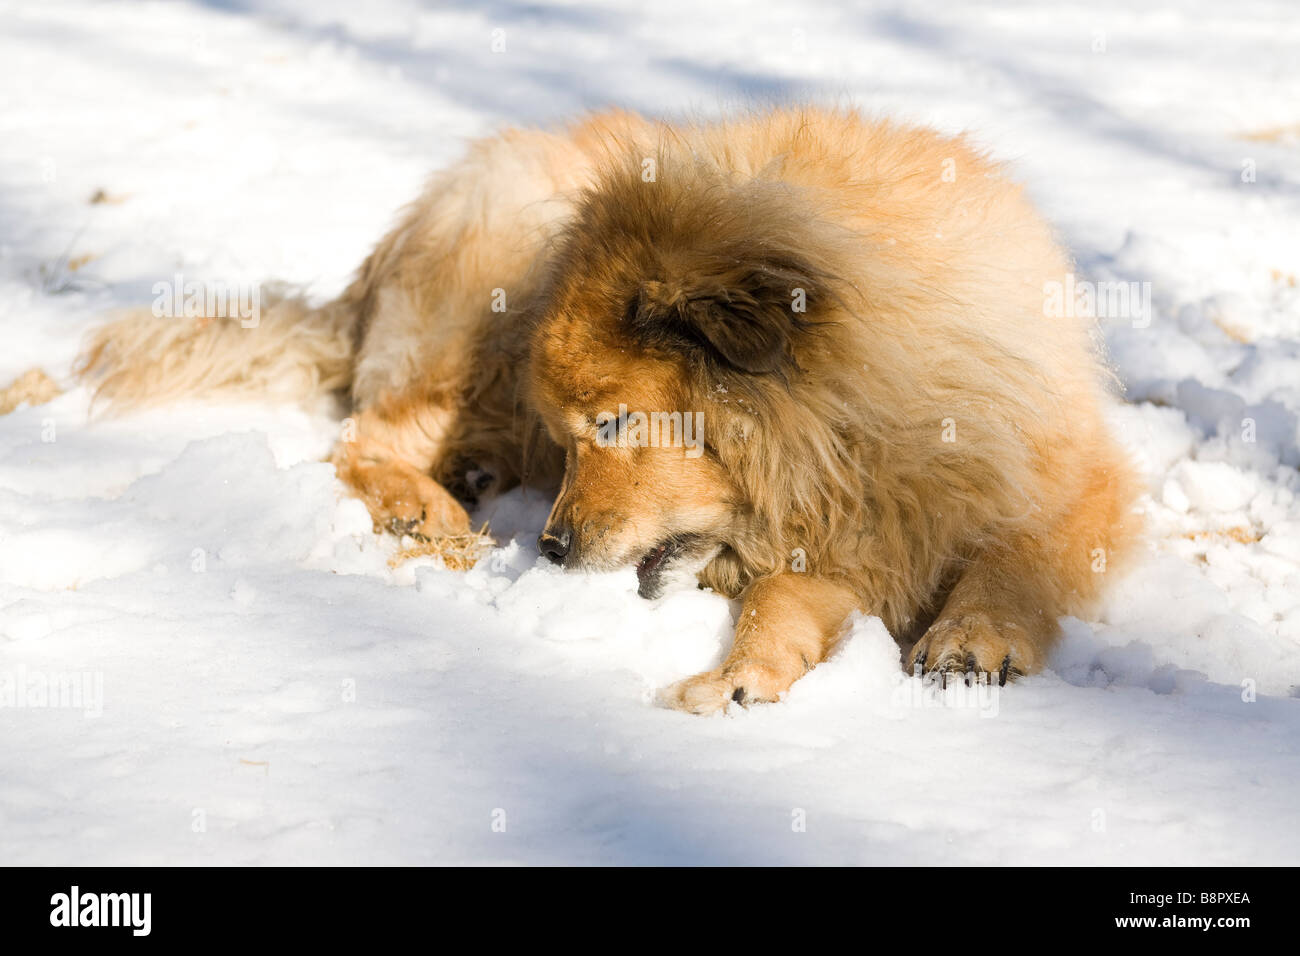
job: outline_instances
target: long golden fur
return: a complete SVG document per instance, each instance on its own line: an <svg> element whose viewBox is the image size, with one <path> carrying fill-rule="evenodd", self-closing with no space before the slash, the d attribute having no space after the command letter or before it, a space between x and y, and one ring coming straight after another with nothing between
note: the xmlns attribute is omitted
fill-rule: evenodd
<svg viewBox="0 0 1300 956"><path fill-rule="evenodd" d="M734 647L720 667L666 689L664 702L699 713L777 696L828 654L852 610L880 615L905 648L904 665L1012 676L1041 668L1061 614L1083 612L1132 545L1134 479L1101 418L1105 379L1083 318L1044 316L1044 282L1064 280L1069 261L1006 172L958 139L836 111L791 108L715 123L667 126L623 112L594 116L563 132L515 131L475 144L463 162L435 177L337 301L315 310L289 298L270 305L257 329L129 316L96 332L81 369L113 403L136 403L193 391L240 394L349 387L355 428L332 455L340 476L367 504L379 528L430 538L469 532L466 503L523 482L559 490L541 548L569 568L637 566L643 594L653 596L671 581L696 580L743 602ZM629 419L608 420L621 409L699 417L703 447L628 439Z"/></svg>

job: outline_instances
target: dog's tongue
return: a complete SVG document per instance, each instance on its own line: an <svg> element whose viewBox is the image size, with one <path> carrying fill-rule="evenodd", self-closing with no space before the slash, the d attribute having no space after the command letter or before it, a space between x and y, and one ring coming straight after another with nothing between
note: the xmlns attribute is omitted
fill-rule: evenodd
<svg viewBox="0 0 1300 956"><path fill-rule="evenodd" d="M661 565L668 550L668 544L663 544L648 553L637 565L637 574L639 579L643 580Z"/></svg>

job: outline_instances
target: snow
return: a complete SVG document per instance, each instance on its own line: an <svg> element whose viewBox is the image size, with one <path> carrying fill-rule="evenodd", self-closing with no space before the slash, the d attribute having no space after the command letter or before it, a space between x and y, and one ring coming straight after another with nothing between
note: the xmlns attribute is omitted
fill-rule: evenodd
<svg viewBox="0 0 1300 956"><path fill-rule="evenodd" d="M237 282L276 277L333 295L430 170L453 159L465 140L509 122L546 122L610 102L656 112L709 114L750 99L821 98L960 130L1012 161L1091 281L1150 282L1151 322L1109 318L1101 329L1127 396L1111 417L1145 474L1150 547L1095 621L1069 620L1049 671L1008 688L926 688L898 673L896 650L878 620L859 618L836 656L797 684L784 702L703 720L653 706L657 688L712 664L727 646L735 607L703 591L640 601L633 573L565 576L538 559L533 541L549 506L539 493L514 492L483 510L502 546L463 575L421 559L390 569L397 542L379 537L323 461L340 426L336 410L192 404L91 421L84 389L0 418L0 862L19 864L256 863L1297 863L1300 850L1293 812L1300 780L1300 271L1298 122L1300 22L1287 0L1152 6L1112 0L1062 8L1018 3L513 4L93 2L14 0L0 29L0 330L0 381L38 364L66 382L79 336L112 307L149 302L152 283L175 275Z"/></svg>

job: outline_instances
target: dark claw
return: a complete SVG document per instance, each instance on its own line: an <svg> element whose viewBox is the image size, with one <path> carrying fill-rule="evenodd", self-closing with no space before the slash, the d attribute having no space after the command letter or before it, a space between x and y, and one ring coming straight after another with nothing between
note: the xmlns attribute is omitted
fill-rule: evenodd
<svg viewBox="0 0 1300 956"><path fill-rule="evenodd" d="M999 673L999 685L1004 686L1006 685L1011 664L1009 655L1007 655L1002 662Z"/></svg>
<svg viewBox="0 0 1300 956"><path fill-rule="evenodd" d="M737 703L744 705L746 696L744 688L737 687L732 694L731 700Z"/></svg>
<svg viewBox="0 0 1300 956"><path fill-rule="evenodd" d="M968 652L965 662L965 683L967 687L972 686L974 678L978 672L978 665L974 654Z"/></svg>
<svg viewBox="0 0 1300 956"><path fill-rule="evenodd" d="M420 519L403 519L395 517L390 519L387 526L389 532L398 537L409 535L417 541L427 541L427 537L415 530L422 524L424 517L423 512Z"/></svg>

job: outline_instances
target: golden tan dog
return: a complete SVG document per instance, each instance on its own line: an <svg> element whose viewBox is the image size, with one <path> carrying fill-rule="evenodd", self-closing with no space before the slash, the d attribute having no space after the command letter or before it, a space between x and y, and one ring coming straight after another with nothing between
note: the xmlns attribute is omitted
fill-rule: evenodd
<svg viewBox="0 0 1300 956"><path fill-rule="evenodd" d="M907 651L903 663L930 671L987 672L1000 681L1041 668L1061 614L1083 611L1134 539L1131 470L1102 423L1105 376L1091 348L1088 320L1045 316L1045 283L1064 280L1069 262L1005 171L957 139L835 111L791 109L701 125L660 125L623 112L592 117L564 132L515 131L475 144L461 164L437 176L368 259L341 299L314 310L291 298L272 303L254 330L229 322L130 316L96 332L80 370L114 404L144 403L191 391L260 396L349 388L356 428L332 455L340 477L367 505L378 528L430 538L465 533L476 497L524 482L559 490L539 548L570 569L636 566L643 597L676 582L699 582L742 601L734 646L719 667L666 689L665 702L696 713L776 698L827 655L854 609L880 616Z"/></svg>

